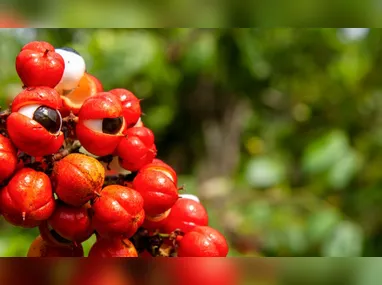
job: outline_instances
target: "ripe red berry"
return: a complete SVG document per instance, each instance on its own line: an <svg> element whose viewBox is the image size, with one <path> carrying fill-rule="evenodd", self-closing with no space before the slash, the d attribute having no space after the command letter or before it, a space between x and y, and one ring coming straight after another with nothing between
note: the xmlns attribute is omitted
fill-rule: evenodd
<svg viewBox="0 0 382 285"><path fill-rule="evenodd" d="M6 187L3 188L0 193L0 202L2 213L5 219L13 225L29 228L38 226L43 221L49 218L53 212L55 207L55 202L49 177L44 172L39 172L29 168L25 168L18 171L12 178Z"/></svg>
<svg viewBox="0 0 382 285"><path fill-rule="evenodd" d="M137 176L133 179L133 188L141 194L144 200L144 209L147 216L153 217L162 214L171 208L175 203L178 199L178 190L176 186L172 180L164 173L155 169L148 168L138 172Z"/></svg>
<svg viewBox="0 0 382 285"><path fill-rule="evenodd" d="M75 243L69 240L65 239L61 236L53 229L52 228L48 222L48 220L45 220L38 226L40 235L42 238L48 245L56 247L60 247L71 246L75 245Z"/></svg>
<svg viewBox="0 0 382 285"><path fill-rule="evenodd" d="M81 243L85 241L90 238L94 231L91 224L90 211L90 204L88 203L80 207L76 207L65 204L59 201L54 212L49 219L48 222L52 229L63 238L77 243Z"/></svg>
<svg viewBox="0 0 382 285"><path fill-rule="evenodd" d="M227 241L221 233L214 229L208 226L195 226L191 231L187 232L179 242L179 245L177 253L177 257L226 257L229 251Z"/></svg>
<svg viewBox="0 0 382 285"><path fill-rule="evenodd" d="M88 256L98 258L119 257L138 257L138 254L134 246L129 239L125 238L117 237L110 239L101 239L97 240L90 250Z"/></svg>
<svg viewBox="0 0 382 285"><path fill-rule="evenodd" d="M104 238L118 236L131 237L143 223L145 215L143 208L143 204L144 202L142 196L136 191L130 188L118 185L111 185L106 187L101 191L101 195L94 202L92 206L93 212L92 222L94 228L100 236Z"/></svg>
<svg viewBox="0 0 382 285"><path fill-rule="evenodd" d="M45 240L43 240L41 236L38 236L32 243L28 251L27 256L28 257L83 257L84 253L83 248L81 244L76 246L66 247L52 246L48 244Z"/></svg>
<svg viewBox="0 0 382 285"><path fill-rule="evenodd" d="M113 94L106 92L102 92L86 99L81 108L78 115L79 120L76 127L76 134L83 147L89 152L97 156L104 156L112 154L115 150L123 137L123 133L126 128L126 124L122 112L122 106L118 98Z"/></svg>
<svg viewBox="0 0 382 285"><path fill-rule="evenodd" d="M16 70L21 80L26 87L30 87L45 86L53 88L59 83L64 72L65 67L65 63L63 58L60 54L56 53L54 47L48 43L44 42L33 42L24 46L16 58Z"/></svg>
<svg viewBox="0 0 382 285"><path fill-rule="evenodd" d="M133 127L138 121L141 115L141 112L140 101L131 91L124 89L120 88L116 88L109 91L111 93L117 96L120 100L122 104L123 110L123 115L125 119L127 127L128 128Z"/></svg>
<svg viewBox="0 0 382 285"><path fill-rule="evenodd" d="M145 169L149 169L148 168L163 172L165 174L173 181L176 186L178 182L176 172L172 167L165 163L161 160L155 158L151 163L147 164L140 169L142 172L144 168Z"/></svg>
<svg viewBox="0 0 382 285"><path fill-rule="evenodd" d="M116 152L119 157L120 161L120 165L125 169L131 171L137 171L145 165L149 163L153 160L157 153L156 147L154 143L154 136L153 132L149 129L144 127L136 127L126 130L126 137L121 140L116 150Z"/></svg>
<svg viewBox="0 0 382 285"><path fill-rule="evenodd" d="M32 87L24 90L16 96L12 103L11 113L6 122L7 130L11 140L18 149L31 156L40 157L52 154L57 152L63 144L64 140L64 135L61 130L62 124L62 120L61 115L58 110L61 105L61 100L59 95L54 89L47 87Z"/></svg>
<svg viewBox="0 0 382 285"><path fill-rule="evenodd" d="M208 215L206 210L202 204L190 199L184 198L179 198L171 209L169 214L163 222L162 228L165 233L170 233L178 229L184 233L191 231L195 226L208 226Z"/></svg>
<svg viewBox="0 0 382 285"><path fill-rule="evenodd" d="M99 161L92 157L81 154L70 154L54 164L53 171L51 177L54 189L60 200L67 204L74 206L82 206L97 196L103 185L105 177L105 169Z"/></svg>
<svg viewBox="0 0 382 285"><path fill-rule="evenodd" d="M11 175L15 172L18 162L17 156L17 152L11 141L7 138L1 135L0 136L0 183L7 179L11 177Z"/></svg>

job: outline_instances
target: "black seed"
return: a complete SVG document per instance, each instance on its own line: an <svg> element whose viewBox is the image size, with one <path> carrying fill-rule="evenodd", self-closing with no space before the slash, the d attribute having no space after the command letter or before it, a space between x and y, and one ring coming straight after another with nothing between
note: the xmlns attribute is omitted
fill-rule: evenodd
<svg viewBox="0 0 382 285"><path fill-rule="evenodd" d="M33 117L33 120L37 121L39 123L46 129L51 133L56 133L60 131L61 123L61 117L57 110L52 109L46 106L41 106L35 110Z"/></svg>
<svg viewBox="0 0 382 285"><path fill-rule="evenodd" d="M123 122L123 118L121 117L117 117L119 118L107 118L103 119L102 125L102 129L103 133L110 134L117 134L121 129Z"/></svg>
<svg viewBox="0 0 382 285"><path fill-rule="evenodd" d="M79 52L72 48L68 47L63 47L59 48L56 49L58 49L67 51L72 52L80 56L81 56Z"/></svg>

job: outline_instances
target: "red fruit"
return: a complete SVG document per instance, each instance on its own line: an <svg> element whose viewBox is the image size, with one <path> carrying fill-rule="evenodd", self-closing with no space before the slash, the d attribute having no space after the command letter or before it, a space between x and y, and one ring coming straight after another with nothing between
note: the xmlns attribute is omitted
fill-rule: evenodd
<svg viewBox="0 0 382 285"><path fill-rule="evenodd" d="M55 211L51 216L48 221L49 224L55 232L65 239L78 243L81 243L85 241L90 238L94 231L91 224L90 211L90 204L88 203L80 207L75 207L59 202L56 207Z"/></svg>
<svg viewBox="0 0 382 285"><path fill-rule="evenodd" d="M61 130L62 124L62 120L61 115L58 110L61 105L61 100L59 95L54 89L47 87L32 87L24 90L16 96L12 103L11 113L6 122L7 130L11 140L18 149L31 156L40 157L52 154L57 152L63 144L64 140L64 135Z"/></svg>
<svg viewBox="0 0 382 285"><path fill-rule="evenodd" d="M148 168L138 172L137 176L133 179L133 188L141 194L144 200L144 209L147 216L154 217L158 215L162 214L171 208L175 203L178 199L178 190L176 186L172 180L165 174L161 171L154 169Z"/></svg>
<svg viewBox="0 0 382 285"><path fill-rule="evenodd" d="M126 137L121 140L116 150L116 153L119 157L120 161L120 165L125 169L133 172L138 170L147 164L151 162L156 157L157 151L154 142L154 136L153 132L149 129L144 127L135 127L127 130L126 133Z"/></svg>
<svg viewBox="0 0 382 285"><path fill-rule="evenodd" d="M125 89L119 88L115 89L113 89L109 91L111 93L117 96L120 100L122 104L123 110L123 115L125 119L127 127L128 128L132 127L137 124L142 112L141 113L140 100L130 91Z"/></svg>
<svg viewBox="0 0 382 285"><path fill-rule="evenodd" d="M117 237L118 238L106 239L101 239L97 240L90 250L88 257L106 258L111 257L138 257L138 254L134 246L129 239L125 238Z"/></svg>
<svg viewBox="0 0 382 285"><path fill-rule="evenodd" d="M55 202L49 177L44 172L39 172L29 168L25 168L18 171L12 178L6 187L3 188L0 193L0 202L2 213L5 219L13 225L29 228L36 227L43 221L49 218L53 212L55 207Z"/></svg>
<svg viewBox="0 0 382 285"><path fill-rule="evenodd" d="M98 192L102 189L105 177L105 169L99 161L92 157L81 154L70 154L54 164L53 170L51 178L55 191L61 201L67 204L78 207L84 205L99 194Z"/></svg>
<svg viewBox="0 0 382 285"><path fill-rule="evenodd" d="M1 135L0 136L0 183L7 179L11 177L11 176L15 171L18 163L17 152L12 143L9 139Z"/></svg>
<svg viewBox="0 0 382 285"><path fill-rule="evenodd" d="M161 160L157 159L153 159L153 160L151 163L147 164L140 169L141 170L150 168L151 169L156 169L157 171L161 171L165 174L173 181L176 186L178 181L177 179L177 175L176 172L172 167L165 163Z"/></svg>
<svg viewBox="0 0 382 285"><path fill-rule="evenodd" d="M177 201L171 209L169 214L163 222L162 228L165 233L170 233L178 229L184 233L190 232L195 226L208 226L208 215L206 210L202 204L190 199L181 198L177 200Z"/></svg>
<svg viewBox="0 0 382 285"><path fill-rule="evenodd" d="M226 257L229 251L227 242L223 235L219 232L211 227L205 226L195 226L192 230L185 234L179 242L178 252L177 257Z"/></svg>
<svg viewBox="0 0 382 285"><path fill-rule="evenodd" d="M56 247L64 247L71 246L75 245L75 243L69 240L65 239L61 236L49 225L47 220L45 220L39 225L39 229L40 235L42 238L48 245Z"/></svg>
<svg viewBox="0 0 382 285"><path fill-rule="evenodd" d="M53 88L59 83L64 72L65 66L64 60L60 54L56 53L54 47L48 43L44 42L33 42L24 46L16 58L16 70L21 80L25 86L30 87L45 86Z"/></svg>
<svg viewBox="0 0 382 285"><path fill-rule="evenodd" d="M48 243L43 240L41 236L38 236L32 243L28 251L27 256L28 257L83 257L84 253L82 245L75 246L69 247L58 247L49 245Z"/></svg>
<svg viewBox="0 0 382 285"><path fill-rule="evenodd" d="M31 50L44 53L46 50L51 51L55 51L55 50L54 46L47 42L41 41L32 41L22 47L21 51L27 50Z"/></svg>
<svg viewBox="0 0 382 285"><path fill-rule="evenodd" d="M97 156L104 156L112 154L115 150L123 137L123 133L127 127L122 112L122 106L118 98L113 94L106 92L101 92L86 99L81 108L78 115L79 120L76 127L76 134L83 147L89 152Z"/></svg>
<svg viewBox="0 0 382 285"><path fill-rule="evenodd" d="M144 202L142 196L137 192L130 188L118 185L111 185L104 188L101 192L100 197L95 200L92 206L93 212L94 212L92 221L94 228L100 236L105 238L124 235L123 236L128 238L134 235L135 233L142 224L144 220L145 214L143 208L143 204Z"/></svg>

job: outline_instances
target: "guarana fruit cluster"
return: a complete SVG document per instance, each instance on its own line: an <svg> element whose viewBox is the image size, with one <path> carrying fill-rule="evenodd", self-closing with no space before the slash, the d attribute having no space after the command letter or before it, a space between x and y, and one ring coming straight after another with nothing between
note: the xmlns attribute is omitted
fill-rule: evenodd
<svg viewBox="0 0 382 285"><path fill-rule="evenodd" d="M89 257L130 257L147 256L190 257L225 257L228 253L228 246L223 234L208 226L208 213L196 196L179 193L183 187L178 187L177 174L173 168L158 158L153 132L144 125L141 119L140 101L131 91L121 88L105 91L100 81L87 72L84 58L73 48L55 48L49 42L33 41L23 46L16 59L16 70L23 84L22 90L13 100L9 109L0 113L0 212L4 219L12 225L25 228L38 227L40 234L30 246L27 257L83 257L84 252L81 244L95 234L97 238L89 253Z"/></svg>

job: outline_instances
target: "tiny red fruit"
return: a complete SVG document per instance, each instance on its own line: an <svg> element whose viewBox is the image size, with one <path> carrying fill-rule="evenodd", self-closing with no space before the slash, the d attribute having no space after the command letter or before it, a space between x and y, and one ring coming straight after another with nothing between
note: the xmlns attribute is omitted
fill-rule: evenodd
<svg viewBox="0 0 382 285"><path fill-rule="evenodd" d="M144 202L142 196L136 191L130 188L118 185L111 185L106 187L101 191L101 195L94 202L92 206L93 212L92 222L94 228L100 236L105 238L117 236L132 237L134 234L143 223L145 215L143 208L143 204Z"/></svg>
<svg viewBox="0 0 382 285"><path fill-rule="evenodd" d="M54 212L51 216L48 221L49 224L55 232L65 239L78 243L81 243L85 241L90 238L94 231L91 224L90 211L90 204L88 203L80 207L76 207L65 204L59 201Z"/></svg>
<svg viewBox="0 0 382 285"><path fill-rule="evenodd" d="M57 247L57 246L61 247L70 246L74 245L75 243L69 240L65 239L61 236L49 225L48 220L45 220L38 226L40 235L45 242L51 246Z"/></svg>
<svg viewBox="0 0 382 285"><path fill-rule="evenodd" d="M158 171L157 169L148 168L138 172L137 176L133 179L133 188L141 194L144 200L144 208L146 215L152 218L156 216L164 213L172 207L178 199L178 189L170 177L162 171Z"/></svg>
<svg viewBox="0 0 382 285"><path fill-rule="evenodd" d="M92 154L98 156L104 156L112 154L115 150L123 137L123 133L126 128L126 124L122 112L122 106L118 98L114 95L107 92L101 92L86 99L81 108L78 115L79 120L76 127L76 134L83 147Z"/></svg>
<svg viewBox="0 0 382 285"><path fill-rule="evenodd" d="M3 188L0 193L0 202L2 213L5 219L13 225L29 228L36 227L43 221L49 218L53 212L55 207L55 201L53 195L50 179L45 173L36 171L30 168L23 168L14 175L6 187Z"/></svg>
<svg viewBox="0 0 382 285"><path fill-rule="evenodd" d="M110 239L101 239L97 240L90 250L88 256L91 257L103 258L114 257L138 257L138 254L134 246L129 239L125 238L117 237Z"/></svg>
<svg viewBox="0 0 382 285"><path fill-rule="evenodd" d="M229 251L227 241L221 233L214 229L208 226L197 226L183 236L183 238L179 241L179 245L177 255L179 257L226 257Z"/></svg>
<svg viewBox="0 0 382 285"><path fill-rule="evenodd" d="M120 100L122 104L123 110L123 115L125 119L127 127L128 128L132 127L137 124L137 123L140 118L142 111L141 113L140 101L131 91L124 89L120 88L116 88L109 91L111 93L117 96Z"/></svg>
<svg viewBox="0 0 382 285"><path fill-rule="evenodd" d="M179 198L171 209L169 214L163 222L162 228L165 233L170 233L176 230L181 230L184 234L190 231L196 226L208 226L208 215L206 210L202 204L190 199L184 198Z"/></svg>
<svg viewBox="0 0 382 285"><path fill-rule="evenodd" d="M21 80L26 87L31 87L44 86L54 88L60 81L65 69L65 63L63 58L60 54L56 53L53 46L46 42L32 42L24 46L16 58L16 70Z"/></svg>
<svg viewBox="0 0 382 285"><path fill-rule="evenodd" d="M7 138L1 135L0 136L0 183L7 179L11 177L11 175L15 172L18 162L17 156L17 152L11 141Z"/></svg>
<svg viewBox="0 0 382 285"><path fill-rule="evenodd" d="M126 137L121 140L117 148L116 152L119 157L120 161L120 165L125 169L131 171L137 171L144 166L152 161L155 157L157 153L156 147L154 143L154 136L153 132L149 129L144 127L136 127L126 130Z"/></svg>
<svg viewBox="0 0 382 285"><path fill-rule="evenodd" d="M105 177L105 169L99 161L92 157L81 154L75 154L75 153L67 156L54 164L53 171L51 177L54 189L60 200L67 204L78 207L85 204L98 195L103 185Z"/></svg>
<svg viewBox="0 0 382 285"><path fill-rule="evenodd" d="M61 105L61 100L59 95L54 89L47 87L32 87L24 90L16 96L12 103L11 113L6 122L7 130L11 140L18 149L31 156L40 157L52 154L57 152L63 144L64 140L64 135L61 130L62 126L62 120L60 112L58 110Z"/></svg>
<svg viewBox="0 0 382 285"><path fill-rule="evenodd" d="M170 166L162 161L163 160L158 159L154 158L151 163L147 164L140 169L140 171L143 171L143 169L148 169L148 168L163 172L165 174L173 181L176 186L178 182L176 171Z"/></svg>

